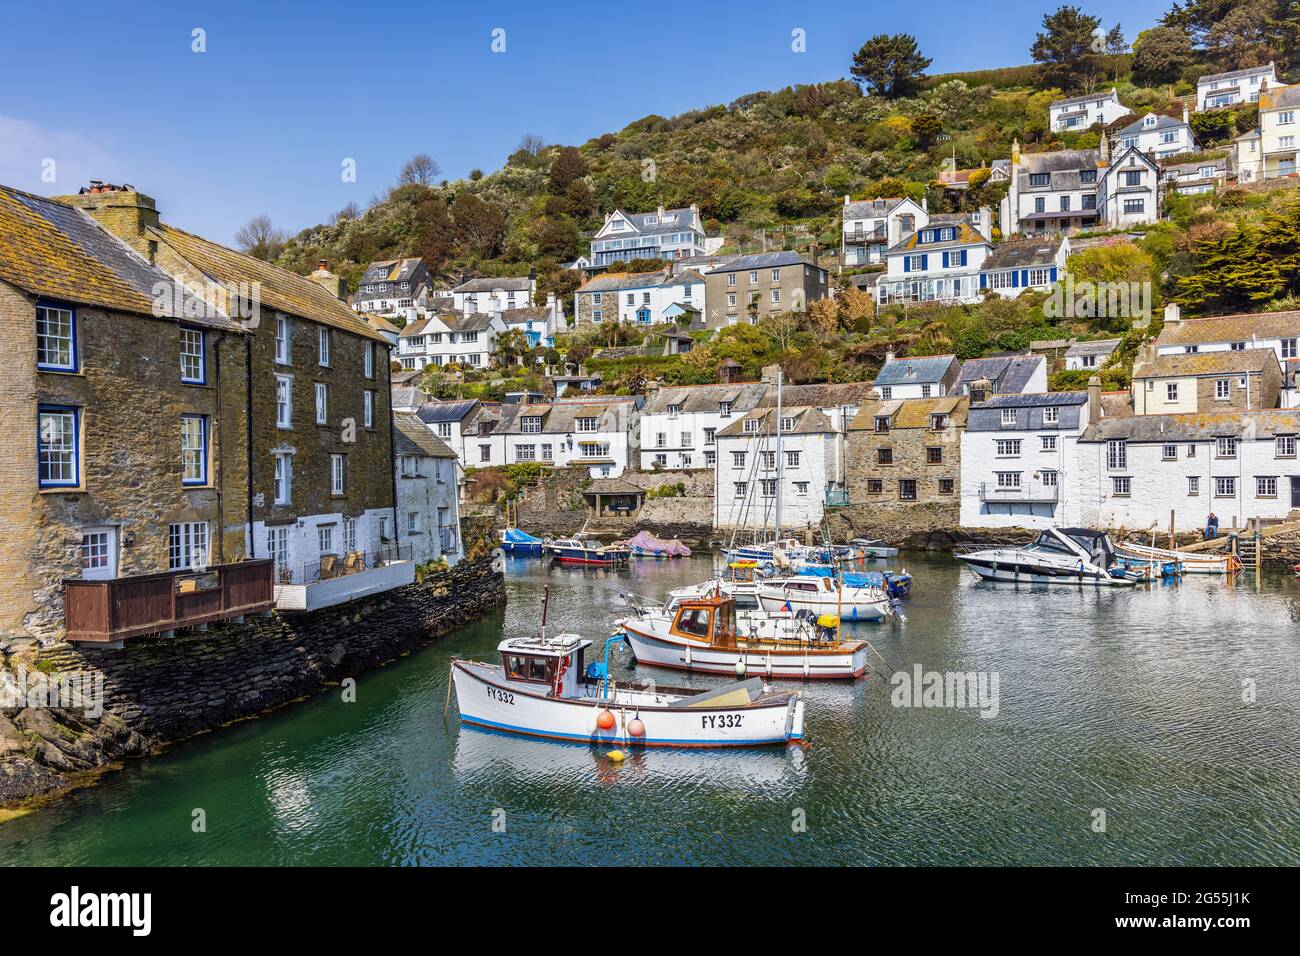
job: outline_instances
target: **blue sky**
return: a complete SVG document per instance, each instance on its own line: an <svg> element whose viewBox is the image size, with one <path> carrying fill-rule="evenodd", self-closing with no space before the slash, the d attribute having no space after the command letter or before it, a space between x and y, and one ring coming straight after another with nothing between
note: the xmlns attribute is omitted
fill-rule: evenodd
<svg viewBox="0 0 1300 956"><path fill-rule="evenodd" d="M762 0L654 5L490 2L404 3L153 2L52 4L48 0L9 6L0 35L0 183L46 194L74 191L90 177L130 183L155 197L169 222L226 243L249 216L264 212L289 232L324 221L351 200L363 205L390 185L404 161L419 151L434 156L448 179L498 168L526 131L553 143L579 143L650 113L670 115L755 91L846 76L853 51L874 33L912 32L938 72L1023 64L1044 12L1059 0L976 4L951 0L886 4L829 0L803 5ZM1130 39L1168 9L1169 0L1105 0L1083 4L1108 27L1119 21ZM342 182L343 160L356 160L357 182ZM791 51L794 29L805 30L806 53ZM206 53L191 51L196 27L206 32ZM504 30L505 52L493 53L493 30ZM42 179L43 161L55 159L53 184Z"/></svg>

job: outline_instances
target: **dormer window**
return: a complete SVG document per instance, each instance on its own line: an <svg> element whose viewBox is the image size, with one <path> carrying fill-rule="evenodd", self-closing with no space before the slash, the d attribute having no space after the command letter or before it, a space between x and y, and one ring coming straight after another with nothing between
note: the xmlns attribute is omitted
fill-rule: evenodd
<svg viewBox="0 0 1300 956"><path fill-rule="evenodd" d="M681 413L681 405L677 404L668 405L667 413L670 418L675 418Z"/></svg>
<svg viewBox="0 0 1300 956"><path fill-rule="evenodd" d="M721 418L729 418L732 413L732 403L730 402L724 401L719 403L719 414Z"/></svg>
<svg viewBox="0 0 1300 956"><path fill-rule="evenodd" d="M749 433L753 433L757 432L761 423L758 419L749 419L744 422L744 432Z"/></svg>

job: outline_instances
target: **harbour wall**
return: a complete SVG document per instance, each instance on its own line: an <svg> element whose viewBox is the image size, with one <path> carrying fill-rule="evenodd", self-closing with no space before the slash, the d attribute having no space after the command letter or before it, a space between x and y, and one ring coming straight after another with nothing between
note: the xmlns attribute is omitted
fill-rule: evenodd
<svg viewBox="0 0 1300 956"><path fill-rule="evenodd" d="M0 674L12 690L19 685L41 698L40 686L51 682L87 690L102 686L102 713L92 716L85 700L72 706L14 705L14 694L0 695L0 809L63 792L124 758L144 755L181 739L270 711L398 658L505 604L504 577L492 554L480 546L478 555L402 588L313 612L279 613L177 633L175 637L139 638L119 650L77 647L62 642L0 664Z"/></svg>

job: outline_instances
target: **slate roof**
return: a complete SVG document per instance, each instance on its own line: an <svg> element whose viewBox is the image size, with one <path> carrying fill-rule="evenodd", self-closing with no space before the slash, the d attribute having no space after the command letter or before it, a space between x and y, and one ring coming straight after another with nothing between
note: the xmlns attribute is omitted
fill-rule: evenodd
<svg viewBox="0 0 1300 956"><path fill-rule="evenodd" d="M990 244L989 240L974 226L968 215L933 215L927 225L908 235L886 250L888 255L903 251L926 252L947 250L971 245ZM919 242L921 232L940 227L944 227L957 225L957 234L954 240Z"/></svg>
<svg viewBox="0 0 1300 956"><path fill-rule="evenodd" d="M1268 65L1240 69L1222 73L1201 75L1198 79L1198 86L1208 82L1242 78L1247 78L1253 75L1265 75L1274 72L1274 65L1271 61Z"/></svg>
<svg viewBox="0 0 1300 956"><path fill-rule="evenodd" d="M531 287L529 277L488 277L469 280L453 288L453 293L466 293L489 292L496 290L511 291L529 291Z"/></svg>
<svg viewBox="0 0 1300 956"><path fill-rule="evenodd" d="M1275 352L1268 348L1238 350L1225 350L1167 355L1158 355L1152 360L1135 362L1132 374L1133 379L1159 378L1175 376L1206 376L1247 372L1261 372L1271 365L1278 366Z"/></svg>
<svg viewBox="0 0 1300 956"><path fill-rule="evenodd" d="M1249 342L1251 338L1300 337L1300 310L1270 313L1238 314L1198 319L1186 319L1176 322L1166 322L1157 340L1157 346L1191 345L1218 342Z"/></svg>
<svg viewBox="0 0 1300 956"><path fill-rule="evenodd" d="M523 434L520 418L542 416L541 434L573 434L576 443L595 433L577 433L575 423L576 418L597 417L597 433L621 432L627 429L629 415L636 410L636 398L620 396L593 396L572 399L556 399L545 403L523 404L507 404L500 408L500 426L493 433Z"/></svg>
<svg viewBox="0 0 1300 956"><path fill-rule="evenodd" d="M1038 355L1014 355L972 359L962 362L958 386L967 385L984 377L993 383L995 393L1019 394L1029 382L1037 369L1046 365L1045 357Z"/></svg>
<svg viewBox="0 0 1300 956"><path fill-rule="evenodd" d="M402 329L380 316L376 315L369 315L365 320L370 327L377 331L389 333L400 334Z"/></svg>
<svg viewBox="0 0 1300 956"><path fill-rule="evenodd" d="M635 231L634 235L641 236L674 233L691 228L694 217L690 208L678 208L676 209L664 209L664 216L659 216L658 210L641 213L629 213L623 210L615 210L631 223ZM625 231L611 234L601 239L633 235ZM656 217L659 221L655 223L645 221L650 217Z"/></svg>
<svg viewBox="0 0 1300 956"><path fill-rule="evenodd" d="M846 220L858 219L881 218L887 215L895 208L903 202L905 198L878 198L873 200L856 201L844 204L842 218Z"/></svg>
<svg viewBox="0 0 1300 956"><path fill-rule="evenodd" d="M888 386L916 384L930 384L942 382L957 359L953 354L935 356L903 357L885 363L880 370L873 384Z"/></svg>
<svg viewBox="0 0 1300 956"><path fill-rule="evenodd" d="M576 293L585 293L654 288L701 283L705 280L700 274L690 269L675 275L668 275L662 269L651 272L641 273L607 273L593 278L578 288Z"/></svg>
<svg viewBox="0 0 1300 956"><path fill-rule="evenodd" d="M601 478L594 480L583 489L583 496L608 495L616 494L627 495L644 495L646 490L622 478Z"/></svg>
<svg viewBox="0 0 1300 956"><path fill-rule="evenodd" d="M1300 106L1300 85L1292 85L1273 87L1261 92L1259 99L1259 109L1271 109Z"/></svg>
<svg viewBox="0 0 1300 956"><path fill-rule="evenodd" d="M1136 443L1162 443L1212 440L1222 436L1233 436L1248 440L1255 439L1272 440L1276 435L1300 435L1300 409L1275 409L1266 410L1130 416L1121 418L1105 418L1085 429L1079 440L1086 442L1098 442L1121 438Z"/></svg>
<svg viewBox="0 0 1300 956"><path fill-rule="evenodd" d="M980 271L1054 265L1063 240L1058 238L1033 238L1001 242L995 245L981 267Z"/></svg>
<svg viewBox="0 0 1300 956"><path fill-rule="evenodd" d="M181 257L210 277L222 282L254 284L259 290L261 307L266 307L386 344L388 340L372 328L343 302L310 279L166 224L161 224L157 232Z"/></svg>
<svg viewBox="0 0 1300 956"><path fill-rule="evenodd" d="M969 408L969 399L964 396L946 396L938 398L920 398L897 400L873 400L862 407L849 426L850 431L875 430L875 420L878 415L888 415L891 429L912 428L929 428L932 414L947 414L951 424L958 427L964 426Z"/></svg>
<svg viewBox="0 0 1300 956"><path fill-rule="evenodd" d="M1109 338L1089 341L1075 342L1065 352L1065 356L1107 356L1113 353L1123 339L1117 338Z"/></svg>
<svg viewBox="0 0 1300 956"><path fill-rule="evenodd" d="M373 262L369 265L360 279L360 283L372 283L410 281L424 260L418 257Z"/></svg>
<svg viewBox="0 0 1300 956"><path fill-rule="evenodd" d="M719 403L728 401L732 403L733 414L743 414L758 406L762 401L768 387L765 383L732 383L691 386L663 387L648 399L642 410L643 415L666 414L670 405L680 405L682 413L717 412Z"/></svg>
<svg viewBox="0 0 1300 956"><path fill-rule="evenodd" d="M812 261L793 251L780 251L740 256L731 261L713 268L710 274L723 273L796 265L816 266Z"/></svg>
<svg viewBox="0 0 1300 956"><path fill-rule="evenodd" d="M395 412L394 417L394 455L424 456L440 458L455 458L456 454L443 441L433 434L416 414L405 412Z"/></svg>
<svg viewBox="0 0 1300 956"><path fill-rule="evenodd" d="M791 407L804 406L819 408L827 408L846 405L857 405L875 396L874 382L853 382L851 383L819 383L796 385L785 385L782 389L782 403ZM774 406L776 402L776 389L768 390L761 404Z"/></svg>
<svg viewBox="0 0 1300 956"><path fill-rule="evenodd" d="M1171 129L1188 126L1181 119L1161 114L1146 114L1137 120L1118 131L1118 135L1134 134L1145 132ZM1152 125L1146 125L1147 117L1156 115L1156 122Z"/></svg>
<svg viewBox="0 0 1300 956"><path fill-rule="evenodd" d="M421 404L416 413L421 420L427 424L461 421L473 412L481 403L476 399L469 400L426 402Z"/></svg>
<svg viewBox="0 0 1300 956"><path fill-rule="evenodd" d="M761 408L753 410L719 431L716 437L742 437L766 434L775 435L775 408ZM792 406L781 410L781 418L794 418L794 428L782 431L782 435L822 434L833 433L834 429L827 417L816 408ZM748 420L756 420L760 422L757 432L745 432L743 423Z"/></svg>
<svg viewBox="0 0 1300 956"><path fill-rule="evenodd" d="M1095 187L1095 183L1083 183L1079 174L1081 170L1098 170L1100 165L1100 150L1062 150L1060 151L1021 154L1018 172L1020 178L1019 187L1022 191L1039 190L1081 190L1086 191ZM1051 177L1049 186L1030 186L1029 174L1049 173Z"/></svg>
<svg viewBox="0 0 1300 956"><path fill-rule="evenodd" d="M95 306L146 316L175 319L226 331L244 333L244 327L204 303L165 273L145 260L81 209L0 185L0 278L31 294L71 303ZM161 285L166 293L155 302L155 287Z"/></svg>
<svg viewBox="0 0 1300 956"><path fill-rule="evenodd" d="M1118 100L1117 91L1113 88L1105 93L1096 93L1064 98L1053 102L1049 105L1053 108L1076 104L1080 104L1094 101L1099 99L1104 100Z"/></svg>
<svg viewBox="0 0 1300 956"><path fill-rule="evenodd" d="M972 409L1024 408L1075 405L1087 404L1088 397L1086 391L1067 391L993 396L989 400L972 405Z"/></svg>

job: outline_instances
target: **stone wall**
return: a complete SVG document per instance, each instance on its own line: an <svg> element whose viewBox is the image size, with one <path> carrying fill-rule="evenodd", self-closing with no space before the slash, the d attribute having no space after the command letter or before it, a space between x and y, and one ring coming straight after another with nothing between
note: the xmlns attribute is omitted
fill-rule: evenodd
<svg viewBox="0 0 1300 956"><path fill-rule="evenodd" d="M123 650L78 649L63 643L42 650L37 658L6 662L11 675L18 667L82 681L82 687L102 678L104 715L94 720L80 710L0 707L0 807L67 789L82 774L101 769L120 757L142 755L163 745L277 708L406 654L505 603L504 577L487 554L479 557L400 589L312 613L251 617L241 624L212 625L207 631L181 631L174 637L131 640Z"/></svg>

